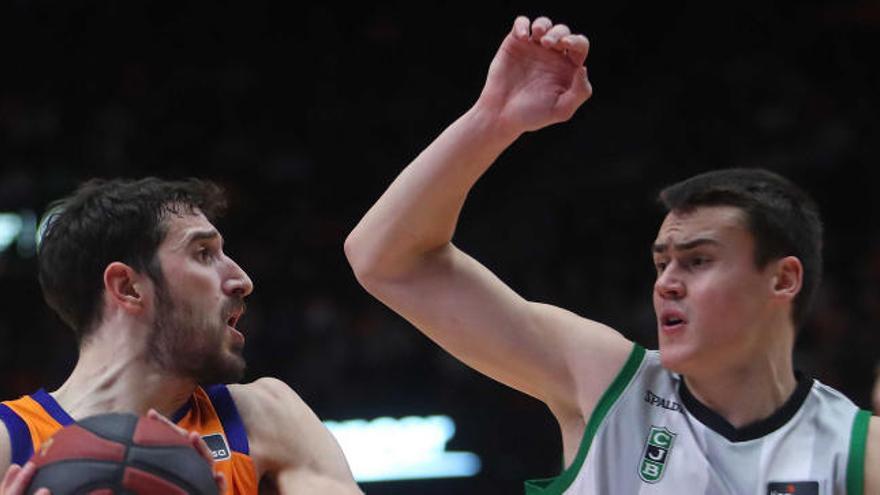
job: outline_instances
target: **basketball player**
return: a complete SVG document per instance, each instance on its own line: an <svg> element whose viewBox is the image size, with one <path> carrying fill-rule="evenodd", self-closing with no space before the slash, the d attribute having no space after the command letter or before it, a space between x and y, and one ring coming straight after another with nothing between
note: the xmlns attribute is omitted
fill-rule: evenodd
<svg viewBox="0 0 880 495"><path fill-rule="evenodd" d="M821 227L813 202L785 179L766 171L730 170L699 176L667 188L660 197L668 210L652 248L657 274L653 292L660 351L647 351L607 326L553 306L525 300L451 242L459 214L469 190L500 154L523 133L568 120L592 92L585 66L589 40L542 16L533 21L519 16L492 61L482 93L472 108L452 124L397 177L346 240L346 253L358 279L366 289L459 359L482 373L545 402L561 428L565 471L557 478L526 483L528 494L774 494L880 494L880 419L860 410L841 394L793 371L792 351L795 335L819 280Z"/></svg>
<svg viewBox="0 0 880 495"><path fill-rule="evenodd" d="M21 465L59 428L81 418L104 412L130 412L143 415L153 408L185 430L197 432L211 450L215 470L224 474L228 494L256 494L259 486L285 493L360 494L337 442L310 409L286 384L274 378L262 378L252 383L228 385L242 379L245 365L242 355L244 337L238 325L253 287L250 277L223 251L223 238L210 221L222 211L225 201L217 185L192 179L176 183L152 178L140 180L95 180L85 183L72 195L56 204L47 220L39 251L39 277L46 301L74 331L80 343L79 358L71 374L59 389L49 392L42 390L0 406L0 473L11 464ZM28 477L33 469L13 467L12 479Z"/></svg>

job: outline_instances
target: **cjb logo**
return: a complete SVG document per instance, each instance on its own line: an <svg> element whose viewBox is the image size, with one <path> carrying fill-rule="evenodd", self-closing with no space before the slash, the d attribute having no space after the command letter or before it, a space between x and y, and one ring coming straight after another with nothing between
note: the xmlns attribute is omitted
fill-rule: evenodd
<svg viewBox="0 0 880 495"><path fill-rule="evenodd" d="M665 427L658 427L652 425L647 440L639 468L639 475L642 480L647 483L655 483L659 482L663 475L667 462L676 434L672 432Z"/></svg>

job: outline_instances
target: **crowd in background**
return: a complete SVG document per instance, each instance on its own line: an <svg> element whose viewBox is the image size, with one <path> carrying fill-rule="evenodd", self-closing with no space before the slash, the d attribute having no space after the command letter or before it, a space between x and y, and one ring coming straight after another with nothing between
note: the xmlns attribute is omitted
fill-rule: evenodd
<svg viewBox="0 0 880 495"><path fill-rule="evenodd" d="M326 420L442 413L455 417L459 429L449 449L479 452L485 465L480 478L457 486L456 493L510 492L523 478L554 474L560 462L558 433L549 414L539 403L481 377L441 351L403 320L370 298L356 283L341 252L344 237L396 173L477 97L490 59L517 12L535 16L535 5L492 2L459 10L441 2L413 5L392 2L341 9L322 4L293 7L182 2L173 8L156 4L64 4L24 0L0 6L0 39L7 52L0 90L0 212L41 211L89 177L198 176L218 181L230 194L231 211L220 224L229 253L248 271L256 285L244 322L250 376L274 375L288 382ZM653 275L649 247L663 214L653 200L660 187L699 171L730 166L764 166L789 177L816 197L825 218L825 277L814 315L798 337L795 366L844 392L866 409L880 353L880 153L878 68L872 48L880 36L880 5L864 2L801 2L796 9L748 1L726 12L697 1L675 6L622 2L546 12L591 37L590 74L596 93L571 122L525 137L503 156L471 196L455 240L527 298L553 303L611 325L645 346L656 346L654 317L650 302ZM0 254L0 398L58 385L76 359L73 338L43 303L35 273L36 260L11 249ZM394 484L370 492L396 493Z"/></svg>

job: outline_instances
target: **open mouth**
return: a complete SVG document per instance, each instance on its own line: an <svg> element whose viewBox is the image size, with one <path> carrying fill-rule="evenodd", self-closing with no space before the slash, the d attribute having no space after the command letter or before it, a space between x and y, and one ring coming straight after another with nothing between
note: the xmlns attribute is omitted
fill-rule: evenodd
<svg viewBox="0 0 880 495"><path fill-rule="evenodd" d="M684 316L681 312L674 310L669 310L662 313L660 317L660 325L665 329L673 329L678 328L686 324L687 322Z"/></svg>
<svg viewBox="0 0 880 495"><path fill-rule="evenodd" d="M245 311L244 306L240 306L232 310L232 311L227 318L226 322L228 326L234 329L236 328L237 324L241 318Z"/></svg>
<svg viewBox="0 0 880 495"><path fill-rule="evenodd" d="M244 312L244 306L239 306L232 311L228 316L226 320L227 328L227 332L232 343L231 345L236 348L240 348L243 346L245 338L243 333L238 329L236 327Z"/></svg>

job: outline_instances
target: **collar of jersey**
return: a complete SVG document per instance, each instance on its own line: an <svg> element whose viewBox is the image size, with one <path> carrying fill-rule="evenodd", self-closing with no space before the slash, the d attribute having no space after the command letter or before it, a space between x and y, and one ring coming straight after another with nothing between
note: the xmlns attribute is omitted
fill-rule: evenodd
<svg viewBox="0 0 880 495"><path fill-rule="evenodd" d="M735 427L720 415L703 404L691 394L683 378L679 379L679 394L685 407L692 416L709 428L732 442L742 442L760 438L778 429L788 422L796 413L806 399L813 384L813 379L807 377L800 372L796 372L797 385L791 396L781 407L768 417L739 428Z"/></svg>
<svg viewBox="0 0 880 495"><path fill-rule="evenodd" d="M67 426L74 423L74 420L54 398L47 392L41 388L30 396L35 401L54 419L62 426ZM189 412L192 407L192 400L190 399L173 414L170 418L172 422L177 423Z"/></svg>
<svg viewBox="0 0 880 495"><path fill-rule="evenodd" d="M35 401L56 421L63 426L67 426L75 422L73 419L53 397L41 387L37 392L31 394L31 398Z"/></svg>

